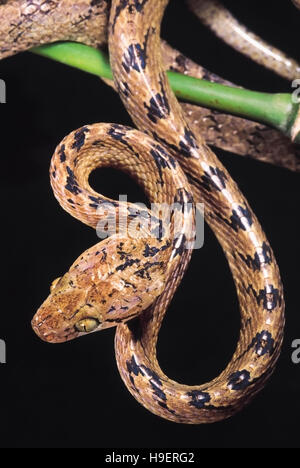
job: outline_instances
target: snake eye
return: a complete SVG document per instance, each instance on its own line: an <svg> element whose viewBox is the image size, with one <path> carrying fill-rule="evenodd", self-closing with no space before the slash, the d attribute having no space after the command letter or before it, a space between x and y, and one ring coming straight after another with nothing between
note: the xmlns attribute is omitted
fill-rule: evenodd
<svg viewBox="0 0 300 468"><path fill-rule="evenodd" d="M75 328L78 330L76 331L88 333L94 330L98 327L100 322L97 319L93 318L86 318L81 320L75 324Z"/></svg>

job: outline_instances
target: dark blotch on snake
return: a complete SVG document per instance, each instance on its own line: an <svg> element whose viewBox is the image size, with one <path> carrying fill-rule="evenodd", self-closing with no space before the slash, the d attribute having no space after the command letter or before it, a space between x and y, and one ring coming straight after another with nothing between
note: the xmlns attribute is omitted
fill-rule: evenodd
<svg viewBox="0 0 300 468"><path fill-rule="evenodd" d="M189 405L196 407L197 409L201 409L205 407L205 404L210 402L211 398L209 394L209 393L196 390L194 390L190 392L187 392L187 395L191 397L191 402L190 400Z"/></svg>
<svg viewBox="0 0 300 468"><path fill-rule="evenodd" d="M236 391L245 389L246 388L250 385L250 375L249 371L245 370L241 370L243 371L237 371L230 375L228 382L228 387L231 389Z"/></svg>
<svg viewBox="0 0 300 468"><path fill-rule="evenodd" d="M86 127L82 127L82 128L78 130L75 132L74 141L72 147L74 149L76 148L78 152L84 144L86 135L85 134L89 132L89 129Z"/></svg>
<svg viewBox="0 0 300 468"><path fill-rule="evenodd" d="M65 146L66 145L62 144L58 152L59 156L60 156L60 160L62 163L66 161Z"/></svg>
<svg viewBox="0 0 300 468"><path fill-rule="evenodd" d="M184 139L181 139L179 144L182 155L186 157L192 157L192 149L194 149L198 148L195 138L192 132L187 128L185 128L184 133Z"/></svg>
<svg viewBox="0 0 300 468"><path fill-rule="evenodd" d="M75 195L77 195L83 191L79 188L77 180L73 172L70 168L71 167L67 166L68 177L67 178L67 183L65 186L66 189Z"/></svg>

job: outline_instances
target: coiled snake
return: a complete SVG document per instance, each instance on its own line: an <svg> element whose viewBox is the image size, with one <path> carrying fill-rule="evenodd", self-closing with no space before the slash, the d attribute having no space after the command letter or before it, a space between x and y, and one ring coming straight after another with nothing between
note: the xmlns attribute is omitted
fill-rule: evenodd
<svg viewBox="0 0 300 468"><path fill-rule="evenodd" d="M205 423L218 421L230 416L240 409L258 392L272 372L281 348L284 323L284 298L278 268L270 246L254 214L233 180L199 134L189 127L182 110L169 86L161 59L160 42L160 23L168 0L111 0L108 36L110 56L116 87L130 115L140 131L114 124L100 124L84 126L66 137L58 146L52 159L50 173L53 190L60 204L71 214L93 228L99 221L110 220L113 210L126 228L136 217L136 206L109 200L92 190L88 182L89 173L96 167L113 166L131 174L144 189L151 202L174 204L181 223L178 231L172 217L168 236L165 223L156 219L155 234L141 225L139 238L113 235L83 253L66 274L52 285L51 293L33 318L32 324L36 333L47 342L60 342L111 326L116 326L115 348L118 367L122 378L129 390L140 403L157 415L179 423ZM212 228L226 255L236 286L241 312L241 331L236 351L226 369L214 381L198 386L185 386L170 380L160 369L155 352L159 329L167 307L186 269L191 253L194 234L194 205L197 201L205 204L205 219ZM18 40L12 41L16 51L52 39L51 29L38 28L33 24L27 37L25 32L18 49ZM72 24L72 1L62 0L64 20ZM51 3L25 2L29 16L37 8L51 9ZM16 20L19 11L16 2L7 2L6 13ZM90 11L108 8L110 1L91 2ZM95 27L91 42L102 43L104 39ZM146 209L142 219L148 219L152 214ZM98 212L103 206L106 210L105 215ZM60 26L56 22L52 29L58 30ZM3 56L6 47L0 42ZM25 12L20 16L26 21Z"/></svg>

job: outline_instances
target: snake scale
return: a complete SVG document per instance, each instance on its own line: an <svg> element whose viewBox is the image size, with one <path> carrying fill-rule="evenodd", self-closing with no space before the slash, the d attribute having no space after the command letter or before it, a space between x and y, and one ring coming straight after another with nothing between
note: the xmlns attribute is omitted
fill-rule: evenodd
<svg viewBox="0 0 300 468"><path fill-rule="evenodd" d="M6 13L1 25L0 48L2 57L40 43L62 38L67 25L71 40L81 40L85 32L85 22L91 22L90 44L102 45L106 38L94 20L109 9L108 40L115 87L139 131L115 124L87 125L71 133L58 146L52 159L50 171L52 188L60 204L73 216L95 228L101 220L108 221L115 212L121 228L129 228L137 214L137 206L108 199L94 191L88 184L89 174L97 167L115 167L128 173L141 185L151 202L173 204L180 221L179 230L172 216L169 224L147 209L138 214L145 220L154 218L154 232L147 223L139 225L140 236L124 236L120 227L118 235L109 230L109 237L86 251L76 260L65 275L52 284L51 292L32 320L34 331L47 342L60 342L116 325L115 348L118 368L127 388L140 403L155 414L172 421L186 424L209 423L225 419L238 411L261 389L272 372L281 349L284 325L284 297L279 272L272 250L257 219L235 183L195 127L191 128L168 83L161 55L160 25L168 0L93 0L89 4L89 16L81 17L78 27L78 11L86 5L86 0L77 3L70 0L52 1L32 0L19 2L9 1L1 7L0 14ZM163 317L189 262L195 230L195 205L198 201L205 204L205 219L214 232L227 258L236 286L241 315L241 330L236 350L226 369L211 382L198 386L181 385L169 379L160 368L156 358L156 342ZM31 20L36 11L48 18L44 26ZM51 25L51 8L60 14Z"/></svg>

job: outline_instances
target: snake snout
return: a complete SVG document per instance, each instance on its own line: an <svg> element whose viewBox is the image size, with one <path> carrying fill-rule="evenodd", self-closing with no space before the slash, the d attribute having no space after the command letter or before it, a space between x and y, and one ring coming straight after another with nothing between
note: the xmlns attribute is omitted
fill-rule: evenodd
<svg viewBox="0 0 300 468"><path fill-rule="evenodd" d="M60 323L57 317L49 315L45 316L38 311L33 318L31 324L34 331L39 338L49 343L60 343L71 340L77 337L79 333L75 328L75 327Z"/></svg>
<svg viewBox="0 0 300 468"><path fill-rule="evenodd" d="M73 339L77 337L78 333L74 327L57 330L48 325L50 323L46 323L35 321L35 317L31 323L33 330L40 339L49 343L62 343Z"/></svg>

